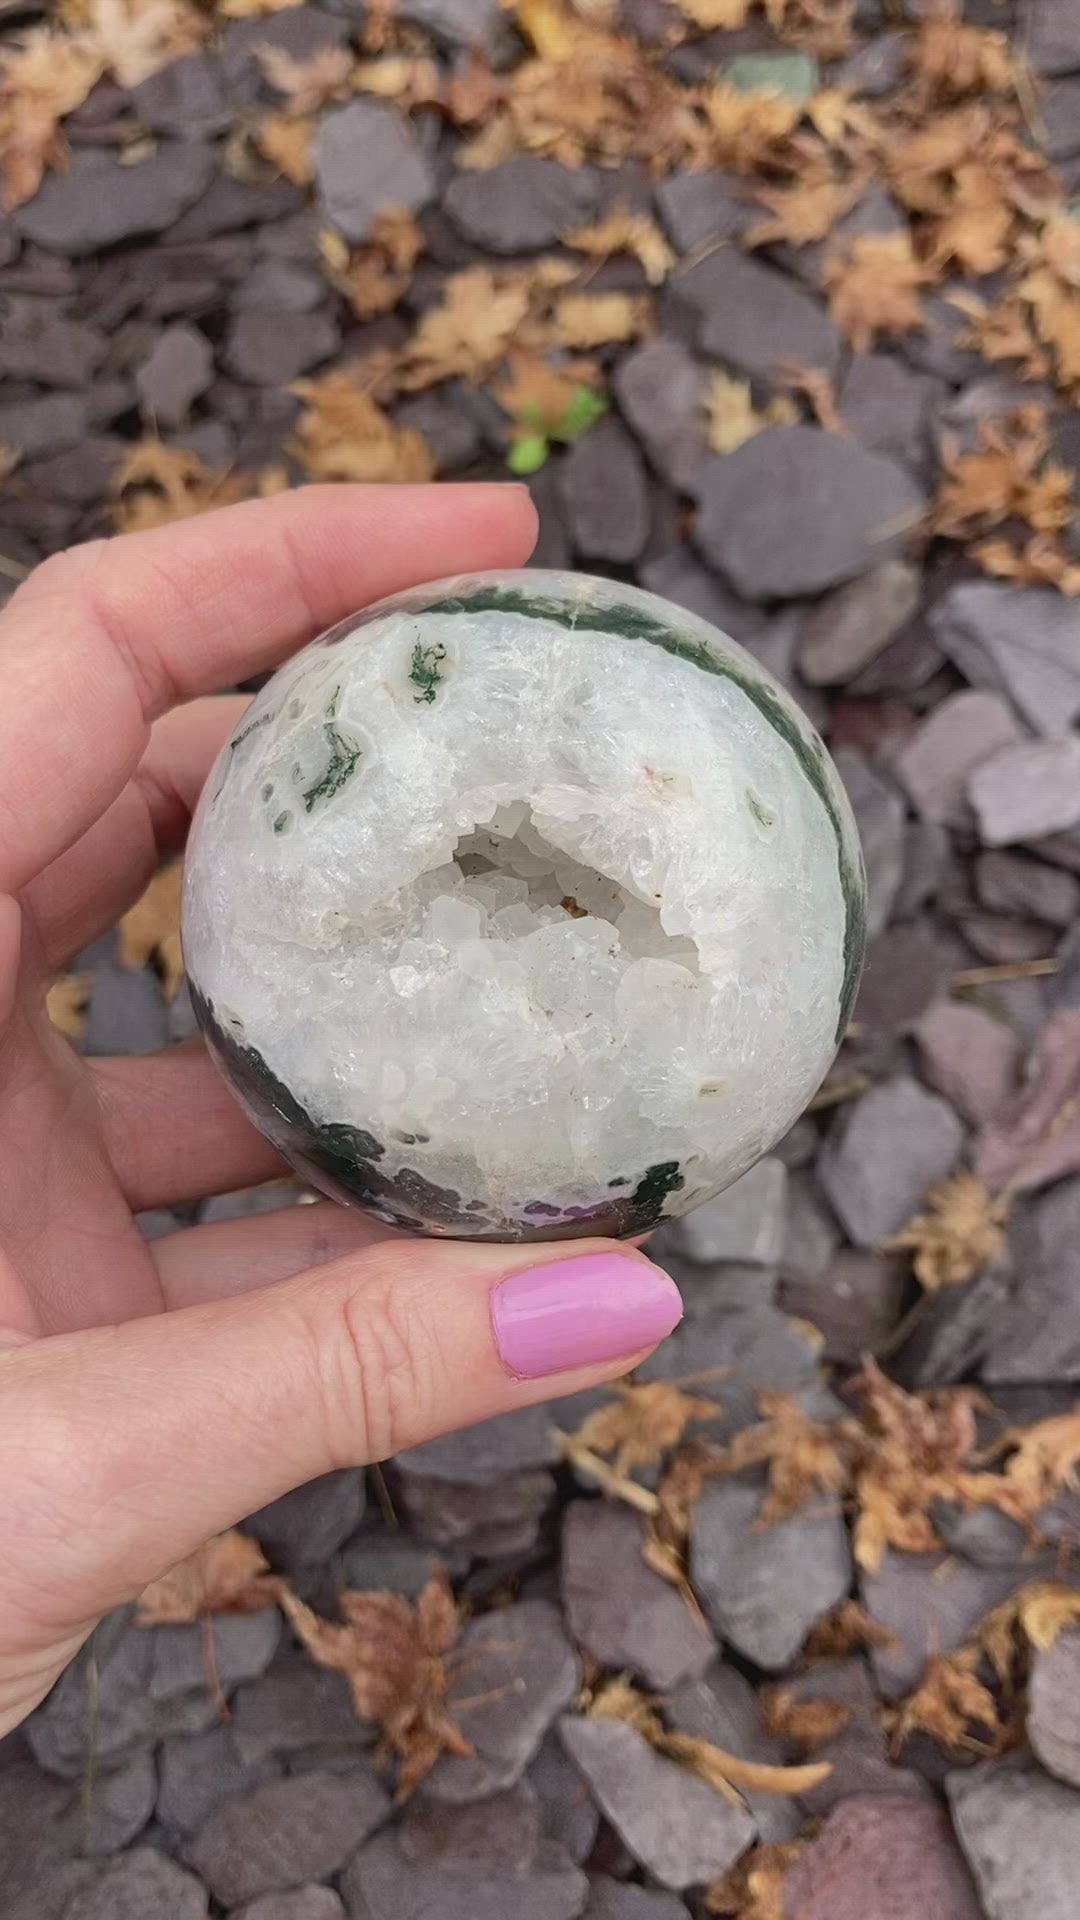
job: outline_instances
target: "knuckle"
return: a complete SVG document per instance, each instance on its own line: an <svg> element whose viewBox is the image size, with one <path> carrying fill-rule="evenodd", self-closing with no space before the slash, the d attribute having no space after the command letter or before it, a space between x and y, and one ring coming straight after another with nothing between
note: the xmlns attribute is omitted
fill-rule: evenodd
<svg viewBox="0 0 1080 1920"><path fill-rule="evenodd" d="M366 1460L382 1460L420 1437L436 1398L436 1344L393 1253L374 1270L350 1285L338 1303L329 1343L325 1378L329 1395L326 1411L332 1452L343 1463L354 1462L361 1449Z"/></svg>

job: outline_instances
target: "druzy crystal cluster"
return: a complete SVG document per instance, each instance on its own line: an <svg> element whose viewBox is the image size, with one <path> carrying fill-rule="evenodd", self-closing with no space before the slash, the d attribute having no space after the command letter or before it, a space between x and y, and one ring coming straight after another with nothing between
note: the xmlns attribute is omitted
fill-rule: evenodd
<svg viewBox="0 0 1080 1920"><path fill-rule="evenodd" d="M218 1062L255 1121L313 1183L394 1223L427 1233L509 1240L644 1231L728 1186L785 1132L822 1079L847 1019L862 957L865 885L856 835L843 790L821 742L787 695L742 648L694 616L636 589L579 575L526 570L447 580L385 601L342 623L289 661L257 695L206 784L190 840L184 894L184 951L198 1015Z"/></svg>

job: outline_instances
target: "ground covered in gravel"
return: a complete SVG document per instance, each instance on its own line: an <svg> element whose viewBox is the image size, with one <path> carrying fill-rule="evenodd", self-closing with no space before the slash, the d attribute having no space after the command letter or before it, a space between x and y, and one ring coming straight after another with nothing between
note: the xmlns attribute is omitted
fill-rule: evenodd
<svg viewBox="0 0 1080 1920"><path fill-rule="evenodd" d="M1074 1920L1080 1836L1080 1102L1080 523L1075 490L1080 370L1080 11L1074 0L970 0L962 15L926 0L538 0L309 0L63 0L54 15L8 0L1 12L0 576L5 587L65 543L317 479L528 476L543 519L538 561L630 578L718 622L788 685L825 733L853 800L869 866L872 948L849 1035L814 1108L739 1186L651 1243L685 1289L685 1323L624 1389L500 1420L288 1496L102 1627L25 1729L0 1743L0 1843L6 1920L456 1920L700 1920ZM88 1052L144 1052L191 1036L176 933L176 874L164 872L140 908L54 989L53 1017ZM147 1233L303 1199L286 1182L144 1219Z"/></svg>

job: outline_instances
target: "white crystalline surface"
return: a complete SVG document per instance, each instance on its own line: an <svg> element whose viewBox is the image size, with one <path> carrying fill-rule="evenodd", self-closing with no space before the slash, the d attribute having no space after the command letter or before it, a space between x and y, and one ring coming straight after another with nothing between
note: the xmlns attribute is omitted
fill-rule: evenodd
<svg viewBox="0 0 1080 1920"><path fill-rule="evenodd" d="M379 1174L390 1187L404 1168L473 1207L478 1232L511 1237L632 1194L651 1168L678 1168L662 1210L676 1214L732 1182L787 1129L818 1085L835 1049L858 920L862 868L843 791L810 727L746 652L692 616L635 590L574 575L523 572L450 581L382 605L297 655L259 694L208 782L189 843L183 937L190 976L217 1029L256 1054L317 1127L357 1128L380 1144ZM630 618L671 639L604 630ZM288 1122L275 1116L267 1129L289 1150Z"/></svg>

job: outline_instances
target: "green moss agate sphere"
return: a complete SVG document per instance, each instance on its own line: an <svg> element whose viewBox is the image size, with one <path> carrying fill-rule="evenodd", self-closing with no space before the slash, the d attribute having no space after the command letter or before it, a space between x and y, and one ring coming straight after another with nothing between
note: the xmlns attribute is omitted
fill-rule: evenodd
<svg viewBox="0 0 1080 1920"><path fill-rule="evenodd" d="M289 661L256 697L209 778L191 834L184 889L184 949L198 1018L222 1070L256 1124L313 1184L390 1222L423 1233L503 1241L642 1232L723 1190L784 1134L823 1078L848 1017L863 954L865 879L850 807L822 743L788 696L745 650L699 619L652 595L577 574L525 570L457 578L394 597L345 621Z"/></svg>

